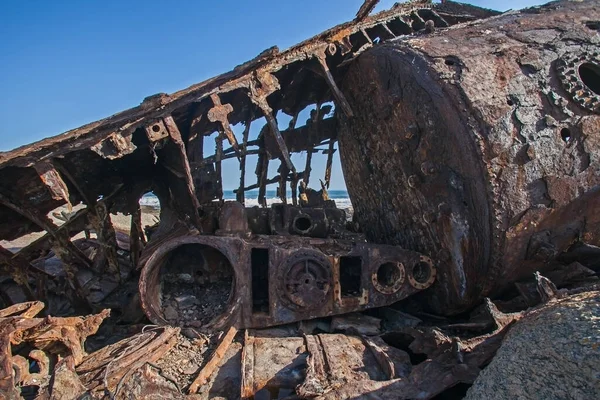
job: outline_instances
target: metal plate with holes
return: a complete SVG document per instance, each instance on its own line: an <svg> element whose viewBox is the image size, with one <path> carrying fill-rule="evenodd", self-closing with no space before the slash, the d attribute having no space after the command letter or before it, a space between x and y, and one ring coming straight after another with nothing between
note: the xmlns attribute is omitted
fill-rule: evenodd
<svg viewBox="0 0 600 400"><path fill-rule="evenodd" d="M402 263L394 261L385 261L380 263L376 270L372 273L371 278L373 285L378 292L385 294L394 294L401 288L405 280L405 269Z"/></svg>
<svg viewBox="0 0 600 400"><path fill-rule="evenodd" d="M314 251L298 251L285 260L282 267L284 274L282 285L284 294L287 299L292 302L294 306L308 309L317 307L325 303L328 295L332 286L332 270L330 262L325 256L318 252Z"/></svg>
<svg viewBox="0 0 600 400"><path fill-rule="evenodd" d="M587 109L593 112L600 113L600 52L596 51L594 52L566 53L557 63L557 69L559 76L564 88L571 96L574 101L582 107Z"/></svg>
<svg viewBox="0 0 600 400"><path fill-rule="evenodd" d="M145 128L147 136L150 142L155 142L163 139L169 136L168 130L166 128L162 120L159 120L149 125Z"/></svg>
<svg viewBox="0 0 600 400"><path fill-rule="evenodd" d="M429 257L424 256L420 256L420 261L416 264L412 266L407 269L407 275L410 285L415 288L422 290L427 288L432 285L435 280L437 272L435 267L432 261Z"/></svg>

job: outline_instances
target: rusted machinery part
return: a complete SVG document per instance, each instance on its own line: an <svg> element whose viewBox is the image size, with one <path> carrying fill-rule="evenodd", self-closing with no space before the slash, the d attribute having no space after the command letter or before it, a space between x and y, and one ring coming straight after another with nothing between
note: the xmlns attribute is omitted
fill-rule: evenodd
<svg viewBox="0 0 600 400"><path fill-rule="evenodd" d="M184 245L197 245L204 246L217 251L224 256L233 270L238 263L238 246L227 245L232 241L226 239L220 240L210 236L190 235L184 235L173 238L161 243L147 260L141 271L139 282L140 299L143 310L152 322L159 325L168 325L169 321L165 319L162 303L161 294L162 289L161 273L172 251ZM233 273L230 294L223 313L203 328L209 329L213 328L217 329L222 328L231 320L235 324L238 316L234 315L236 299L237 285L242 285Z"/></svg>
<svg viewBox="0 0 600 400"><path fill-rule="evenodd" d="M15 385L24 385L33 382L37 385L43 384L49 380L50 366L50 357L60 356L62 363L68 363L71 368L80 364L85 356L84 344L87 337L96 333L103 320L109 316L109 310L104 310L98 314L85 317L70 317L64 318L48 316L44 318L35 317L45 305L40 302L28 302L14 305L0 311L0 393L14 394ZM12 346L17 346L25 343L32 348L27 357L19 356L13 357ZM38 363L39 371L35 373L30 373L30 359Z"/></svg>
<svg viewBox="0 0 600 400"><path fill-rule="evenodd" d="M44 307L44 303L37 301L33 301L31 302L19 303L0 310L0 318L16 317L31 318L35 317Z"/></svg>
<svg viewBox="0 0 600 400"><path fill-rule="evenodd" d="M362 54L351 66L341 87L356 115L351 120L340 113L339 141L343 171L356 216L370 241L397 245L431 255L438 267L438 282L424 296L437 313L454 314L474 305L482 298L545 265L578 239L596 245L600 244L600 222L597 211L600 204L600 154L598 102L600 91L600 63L598 59L598 32L590 22L600 20L600 12L595 1L557 3L513 13L448 30L442 35L428 35L376 47Z"/></svg>
<svg viewBox="0 0 600 400"><path fill-rule="evenodd" d="M148 255L140 276L139 289L142 308L151 321L160 325L168 324L207 329L222 329L228 325L239 328L264 327L362 310L391 304L427 288L435 282L437 270L431 258L395 246L375 245L335 239L320 239L285 236L254 236L250 237L194 235L187 234L177 237L168 237L152 246L153 252ZM169 283L174 275L177 282L173 287ZM185 271L179 268L185 264Z"/></svg>
<svg viewBox="0 0 600 400"><path fill-rule="evenodd" d="M281 285L282 297L286 297L291 308L309 309L318 308L327 302L328 295L332 287L332 267L330 262L324 254L313 250L305 250L294 253L291 257L286 259L282 269L282 280Z"/></svg>
<svg viewBox="0 0 600 400"><path fill-rule="evenodd" d="M225 355L226 352L233 341L238 331L235 327L230 327L222 339L208 362L201 370L190 386L188 391L190 395L197 393L199 388L207 383L211 376L214 372Z"/></svg>

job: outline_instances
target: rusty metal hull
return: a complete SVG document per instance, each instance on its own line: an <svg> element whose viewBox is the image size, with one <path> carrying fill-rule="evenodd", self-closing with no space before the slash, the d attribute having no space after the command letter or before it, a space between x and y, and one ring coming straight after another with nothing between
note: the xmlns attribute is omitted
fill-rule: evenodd
<svg viewBox="0 0 600 400"><path fill-rule="evenodd" d="M578 239L598 246L600 229L598 214L600 184L598 95L600 78L599 37L595 21L600 18L598 2L555 3L530 12L511 13L443 32L379 46L361 55L348 71L341 87L355 113L353 119L340 114L339 143L344 174L357 217L369 241L398 245L430 255L439 266L438 283L422 296L437 313L452 314L470 308L484 296L491 296L514 281L543 268Z"/></svg>

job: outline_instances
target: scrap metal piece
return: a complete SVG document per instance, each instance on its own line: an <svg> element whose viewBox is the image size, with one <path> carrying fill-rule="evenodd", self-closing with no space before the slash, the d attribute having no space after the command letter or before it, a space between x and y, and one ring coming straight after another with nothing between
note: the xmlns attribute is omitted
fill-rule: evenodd
<svg viewBox="0 0 600 400"><path fill-rule="evenodd" d="M154 363L167 353L177 342L177 336L180 328L166 327L157 327L105 347L85 357L76 369L82 381L92 394L97 393L116 393L124 380L134 372L147 363Z"/></svg>
<svg viewBox="0 0 600 400"><path fill-rule="evenodd" d="M161 140L169 137L169 133L164 124L160 121L156 121L156 123L150 124L145 127L146 134L151 143L157 142Z"/></svg>
<svg viewBox="0 0 600 400"><path fill-rule="evenodd" d="M237 333L237 329L231 326L215 350L211 358L191 384L188 390L189 394L195 394L201 386L206 384L224 356L236 335Z"/></svg>
<svg viewBox="0 0 600 400"><path fill-rule="evenodd" d="M228 118L228 116L233 110L233 106L230 104L223 105L218 95L214 93L210 96L214 106L214 107L207 112L208 119L212 122L218 122L223 133L227 138L230 144L234 150L239 160L241 155L238 143L234 133L231 128Z"/></svg>
<svg viewBox="0 0 600 400"><path fill-rule="evenodd" d="M241 363L241 382L240 395L242 399L249 399L253 397L255 392L254 387L254 367L255 363L254 356L254 337L249 334L248 330L244 330L244 345L242 350Z"/></svg>
<svg viewBox="0 0 600 400"><path fill-rule="evenodd" d="M138 148L132 143L132 132L125 136L122 132L114 132L104 139L95 145L91 146L90 149L99 155L110 160L117 159L132 153Z"/></svg>
<svg viewBox="0 0 600 400"><path fill-rule="evenodd" d="M337 102L342 110L348 118L352 118L354 115L352 109L344 95L336 83L327 64L327 58L324 50L321 52L314 53L322 69L325 78Z"/></svg>
<svg viewBox="0 0 600 400"><path fill-rule="evenodd" d="M43 183L47 186L51 193L53 198L57 200L64 200L70 208L72 207L70 201L70 196L68 188L61 176L50 161L44 161L35 165L34 167L40 176Z"/></svg>
<svg viewBox="0 0 600 400"><path fill-rule="evenodd" d="M358 11L356 15L355 21L359 22L366 18L371 12L379 2L381 0L365 0L364 2Z"/></svg>
<svg viewBox="0 0 600 400"><path fill-rule="evenodd" d="M169 182L171 190L175 192L176 201L180 206L183 212L187 214L198 229L201 229L201 223L198 211L200 205L196 193L190 166L185 147L181 134L173 118L170 116L163 118L162 122L170 137L170 143L167 143L163 149L165 153L162 164L168 170L177 178Z"/></svg>
<svg viewBox="0 0 600 400"><path fill-rule="evenodd" d="M48 372L48 359L46 355L39 351L58 352L62 359L61 364L67 364L70 368L81 363L85 355L84 344L87 337L96 333L100 325L110 314L110 310L104 310L98 314L85 317L74 317L62 318L49 316L45 318L35 318L35 315L45 306L40 302L29 302L15 305L0 311L0 392L5 393L14 393L16 383L39 379L38 385L49 378L42 375L44 371ZM40 371L37 375L29 374L29 366L23 362L22 356L14 360L12 354L12 346L26 343L37 349L29 353L31 358L39 362ZM13 367L16 362L16 369L23 372L18 376L14 376ZM56 346L59 342L62 346Z"/></svg>
<svg viewBox="0 0 600 400"><path fill-rule="evenodd" d="M242 204L245 204L245 195L244 197L245 189L246 160L248 152L248 142L250 129L252 121L253 120L249 119L245 122L245 127L243 133L243 140L240 163L240 185L238 190L236 193L236 200Z"/></svg>

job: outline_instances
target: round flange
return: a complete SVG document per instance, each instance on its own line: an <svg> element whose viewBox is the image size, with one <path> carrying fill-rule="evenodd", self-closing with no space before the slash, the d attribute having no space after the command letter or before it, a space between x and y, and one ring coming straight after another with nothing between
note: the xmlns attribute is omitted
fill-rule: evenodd
<svg viewBox="0 0 600 400"><path fill-rule="evenodd" d="M283 290L286 297L296 306L304 308L312 308L317 307L326 302L328 294L332 285L332 280L331 265L328 259L320 253L312 251L298 251L285 260L282 270L284 271L283 284Z"/></svg>
<svg viewBox="0 0 600 400"><path fill-rule="evenodd" d="M405 280L405 269L402 263L394 261L385 261L380 263L376 271L373 272L371 278L373 285L378 292L385 294L394 294L401 288Z"/></svg>
<svg viewBox="0 0 600 400"><path fill-rule="evenodd" d="M596 113L600 113L600 52L590 52L567 53L557 61L557 70L564 89L569 93L574 101L582 107Z"/></svg>
<svg viewBox="0 0 600 400"><path fill-rule="evenodd" d="M309 215L303 213L299 213L301 214L296 215L293 221L292 226L293 230L297 233L303 235L309 234L313 230L315 226L312 219Z"/></svg>
<svg viewBox="0 0 600 400"><path fill-rule="evenodd" d="M410 285L416 289L422 290L427 288L432 285L435 279L437 273L436 269L433 264L432 260L428 257L421 255L419 262L414 265L410 268L408 268L407 275Z"/></svg>

